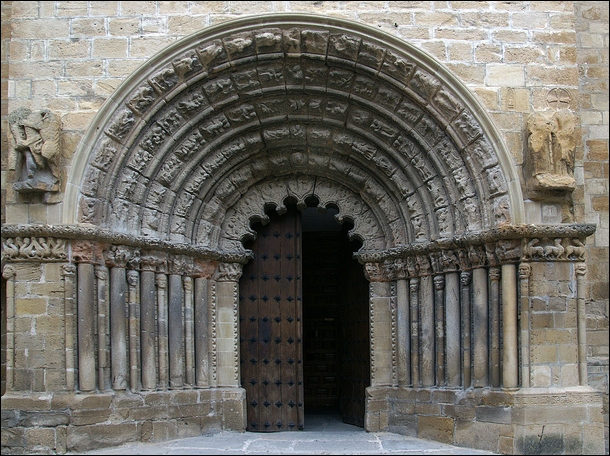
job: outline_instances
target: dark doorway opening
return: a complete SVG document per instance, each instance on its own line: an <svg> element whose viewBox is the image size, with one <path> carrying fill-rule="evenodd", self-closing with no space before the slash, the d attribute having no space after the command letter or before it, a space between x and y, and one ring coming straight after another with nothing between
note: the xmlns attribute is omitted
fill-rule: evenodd
<svg viewBox="0 0 610 456"><path fill-rule="evenodd" d="M363 267L352 256L361 246L361 242L348 240L348 231L353 227L349 222L339 225L335 219L337 211L329 208L323 212L313 206L298 211L294 205L287 204L288 210L282 216L270 210L268 224L255 223L252 227L257 233L257 238L243 244L254 252L254 259L246 265L240 283L240 324L241 384L246 390L248 431L271 432L307 429L306 417L340 416L343 422L364 428L365 388L370 385L370 363L368 305L368 282L364 276Z"/></svg>
<svg viewBox="0 0 610 456"><path fill-rule="evenodd" d="M303 280L303 361L305 414L340 413L343 422L364 427L365 389L370 383L370 370L368 314L368 283L364 276L363 267L352 256L361 247L361 243L348 240L348 232L353 226L347 223L338 225L334 219L336 212L330 209L321 214L311 214L318 209L309 208L303 212L303 241L302 254Z"/></svg>

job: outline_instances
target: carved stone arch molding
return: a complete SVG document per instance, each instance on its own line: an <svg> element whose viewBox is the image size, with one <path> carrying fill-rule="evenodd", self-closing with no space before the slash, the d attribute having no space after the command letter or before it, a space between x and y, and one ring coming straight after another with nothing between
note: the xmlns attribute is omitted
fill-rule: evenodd
<svg viewBox="0 0 610 456"><path fill-rule="evenodd" d="M113 232L163 241L193 244L215 250L243 251L240 241L249 234L252 220L264 217L263 206L271 202L281 209L284 197L316 196L322 208L330 204L355 223L351 234L363 240L363 251L382 250L421 242L426 243L522 222L522 194L513 164L487 114L467 88L434 59L413 46L367 26L323 16L282 14L241 19L212 27L184 39L159 53L132 75L103 107L77 150L69 178L64 215L65 223L93 224Z"/></svg>

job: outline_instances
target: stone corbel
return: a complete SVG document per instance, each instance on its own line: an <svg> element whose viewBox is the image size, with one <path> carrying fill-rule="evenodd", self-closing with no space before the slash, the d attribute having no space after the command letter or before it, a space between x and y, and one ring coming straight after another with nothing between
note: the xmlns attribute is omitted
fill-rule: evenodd
<svg viewBox="0 0 610 456"><path fill-rule="evenodd" d="M527 129L528 145L524 167L527 196L534 200L547 200L559 197L563 198L571 193L575 189L574 168L576 137L576 117L568 108L555 111L533 112L527 120Z"/></svg>
<svg viewBox="0 0 610 456"><path fill-rule="evenodd" d="M43 196L43 202L56 202L50 200L50 196L59 192L61 187L59 165L61 154L60 140L61 120L57 115L46 109L35 111L23 107L17 109L9 114L8 118L11 148L9 153L8 170L14 171L15 181L12 188L17 192L24 195L38 194Z"/></svg>

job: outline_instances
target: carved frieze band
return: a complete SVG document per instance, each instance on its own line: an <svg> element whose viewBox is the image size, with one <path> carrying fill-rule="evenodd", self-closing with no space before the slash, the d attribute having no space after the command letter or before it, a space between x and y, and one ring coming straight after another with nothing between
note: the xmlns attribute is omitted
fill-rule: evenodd
<svg viewBox="0 0 610 456"><path fill-rule="evenodd" d="M594 233L595 229L593 225L538 226L529 225L506 228L500 232L486 233L468 238L462 237L451 243L430 243L423 245L410 245L403 248L376 252L359 252L354 255L365 267L365 273L370 281L386 281L431 275L449 272L466 271L481 267L494 267L508 263L544 261L559 261L580 262L584 261L586 250L585 245L586 237Z"/></svg>
<svg viewBox="0 0 610 456"><path fill-rule="evenodd" d="M3 225L1 230L2 240L2 258L13 261L30 261L34 260L57 261L65 261L69 256L68 245L71 244L72 256L80 262L103 263L99 252L106 250L111 246L121 246L135 250L157 251L174 256L182 255L192 258L195 263L193 267L199 270L199 274L206 275L206 263L217 261L234 262L243 264L247 262L250 257L248 252L220 251L194 245L176 242L162 241L148 237L127 235L123 233L116 233L94 227L86 227L78 225ZM97 249L97 254L92 252Z"/></svg>

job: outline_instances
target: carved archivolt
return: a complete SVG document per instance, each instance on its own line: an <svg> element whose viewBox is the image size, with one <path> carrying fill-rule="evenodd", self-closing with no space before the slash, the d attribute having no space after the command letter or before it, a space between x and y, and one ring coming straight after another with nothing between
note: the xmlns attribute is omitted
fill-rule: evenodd
<svg viewBox="0 0 610 456"><path fill-rule="evenodd" d="M292 16L288 20L280 15L262 27L258 21L240 23L238 32L228 26L211 29L176 46L132 78L119 92L119 108L102 112L104 126L88 144L93 144L82 180L75 184L82 190L78 202L78 222L95 224L109 230L171 242L196 244L213 249L241 249L240 242L251 234L251 218L264 218L263 204L272 203L281 211L286 195L302 205L306 196L314 195L322 207L332 204L340 209L339 217L349 217L354 224L353 235L361 237L367 249L384 249L416 242L427 242L514 223L507 182L506 169L497 156L498 139L489 137L490 125L482 126L474 100L426 56L371 29L327 19ZM264 187L278 178L285 182L274 189Z"/></svg>

